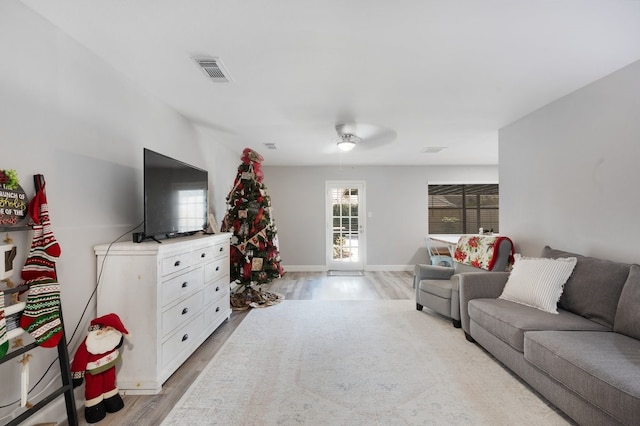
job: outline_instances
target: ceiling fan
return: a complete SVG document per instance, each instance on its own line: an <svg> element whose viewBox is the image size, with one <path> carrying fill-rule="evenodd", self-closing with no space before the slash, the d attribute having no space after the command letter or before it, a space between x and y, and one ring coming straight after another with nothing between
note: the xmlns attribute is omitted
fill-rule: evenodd
<svg viewBox="0 0 640 426"><path fill-rule="evenodd" d="M353 122L337 123L335 127L338 136L337 145L341 151L349 151L357 146L366 149L375 148L391 142L396 138L397 134L395 131L384 127L370 124Z"/></svg>

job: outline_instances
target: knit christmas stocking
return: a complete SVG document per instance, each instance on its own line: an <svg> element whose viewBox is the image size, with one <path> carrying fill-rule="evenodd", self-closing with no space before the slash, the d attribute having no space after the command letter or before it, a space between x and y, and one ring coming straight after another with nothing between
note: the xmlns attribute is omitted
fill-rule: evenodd
<svg viewBox="0 0 640 426"><path fill-rule="evenodd" d="M29 203L28 208L28 213L30 217L35 224L40 224L40 211L41 197L43 193L43 189L39 189Z"/></svg>
<svg viewBox="0 0 640 426"><path fill-rule="evenodd" d="M4 307L4 292L0 290L0 359L7 353L9 346L6 323Z"/></svg>
<svg viewBox="0 0 640 426"><path fill-rule="evenodd" d="M60 247L52 232L49 217L48 205L44 191L44 187L34 196L29 205L29 213L34 222L33 229L33 237L31 247L23 269L21 275L24 280L33 280L42 277L48 277L56 280L55 265L55 260L61 253Z"/></svg>
<svg viewBox="0 0 640 426"><path fill-rule="evenodd" d="M47 277L56 280L55 263L54 258L47 253L42 247L43 235L43 226L38 224L33 225L33 237L31 247L23 268L21 272L21 277L26 281L31 281L41 277Z"/></svg>
<svg viewBox="0 0 640 426"><path fill-rule="evenodd" d="M56 280L45 277L28 282L30 288L25 308L20 319L20 326L32 336L38 345L49 348L57 345L61 338L63 329L60 319L60 285Z"/></svg>
<svg viewBox="0 0 640 426"><path fill-rule="evenodd" d="M55 257L59 257L61 253L61 249L51 230L51 225L49 217L48 204L45 202L41 204L41 223L43 227L42 244L42 249L50 256Z"/></svg>

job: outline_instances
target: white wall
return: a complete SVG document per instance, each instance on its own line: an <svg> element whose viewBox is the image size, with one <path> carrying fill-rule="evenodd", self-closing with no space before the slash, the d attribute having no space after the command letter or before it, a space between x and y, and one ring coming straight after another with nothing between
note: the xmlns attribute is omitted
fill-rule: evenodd
<svg viewBox="0 0 640 426"><path fill-rule="evenodd" d="M498 166L438 166L416 166L320 167L264 167L265 177L264 182L272 199L273 213L277 228L283 265L290 270L324 270L326 264L325 241L325 181L357 180L366 182L366 210L372 217L366 219L366 235L367 245L366 270L412 270L415 263L424 262L427 258L424 241L424 237L428 232L427 184L432 183L494 183L498 181Z"/></svg>
<svg viewBox="0 0 640 426"><path fill-rule="evenodd" d="M57 263L58 276L62 290L62 303L67 339L71 338L85 305L90 304L87 314L70 344L71 356L85 335L88 322L95 317L95 299L90 299L96 284L94 245L112 241L124 233L127 240L132 229L142 221L142 151L147 147L211 171L212 205L218 216L224 215L224 199L234 177L239 156L218 143L215 135L194 127L180 115L136 88L105 63L16 0L4 0L0 5L0 168L17 170L22 186L29 196L33 195L33 174L44 174L53 231L62 248L62 254ZM0 407L19 400L19 369L13 360L0 367L1 394ZM33 385L56 356L56 349L37 349L30 364ZM19 272L30 244L30 231L11 232L20 253L13 265ZM47 413L46 421L62 420L65 410L60 402ZM15 404L0 410L0 425L5 423L4 415L16 408ZM47 384L58 370L56 366L43 382ZM85 397L77 390L77 401L81 404ZM36 401L41 385L29 398ZM11 278L20 283L19 273ZM43 416L35 416L31 421L42 420Z"/></svg>
<svg viewBox="0 0 640 426"><path fill-rule="evenodd" d="M640 263L640 250L637 241L640 236L640 98L640 62L636 62L553 103L500 130L499 137L501 207L500 212L501 231L512 236L519 251L529 255L539 255L544 245L588 255L632 263Z"/></svg>

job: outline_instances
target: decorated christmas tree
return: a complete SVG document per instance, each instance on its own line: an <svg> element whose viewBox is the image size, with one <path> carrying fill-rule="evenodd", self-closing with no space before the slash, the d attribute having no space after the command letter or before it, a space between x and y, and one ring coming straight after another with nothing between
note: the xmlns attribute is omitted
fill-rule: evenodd
<svg viewBox="0 0 640 426"><path fill-rule="evenodd" d="M264 176L261 168L262 156L252 149L244 149L233 187L227 197L227 211L222 223L221 231L234 233L231 239L230 266L231 280L238 285L231 298L232 307L238 309L277 302L281 297L272 293L260 290L259 286L282 276L283 270L281 266L277 237L277 230L271 212L271 203L263 180Z"/></svg>

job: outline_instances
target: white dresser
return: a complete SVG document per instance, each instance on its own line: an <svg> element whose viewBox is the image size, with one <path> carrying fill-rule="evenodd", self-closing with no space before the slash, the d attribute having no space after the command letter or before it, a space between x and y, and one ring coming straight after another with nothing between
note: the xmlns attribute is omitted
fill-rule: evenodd
<svg viewBox="0 0 640 426"><path fill-rule="evenodd" d="M123 348L123 360L117 374L118 387L127 394L155 394L160 392L162 385L220 324L230 317L229 241L231 233L213 235L202 235L165 240L160 243L149 241L141 243L125 242L95 246L99 284L97 294L97 315L101 316L113 312L119 315L130 335Z"/></svg>

